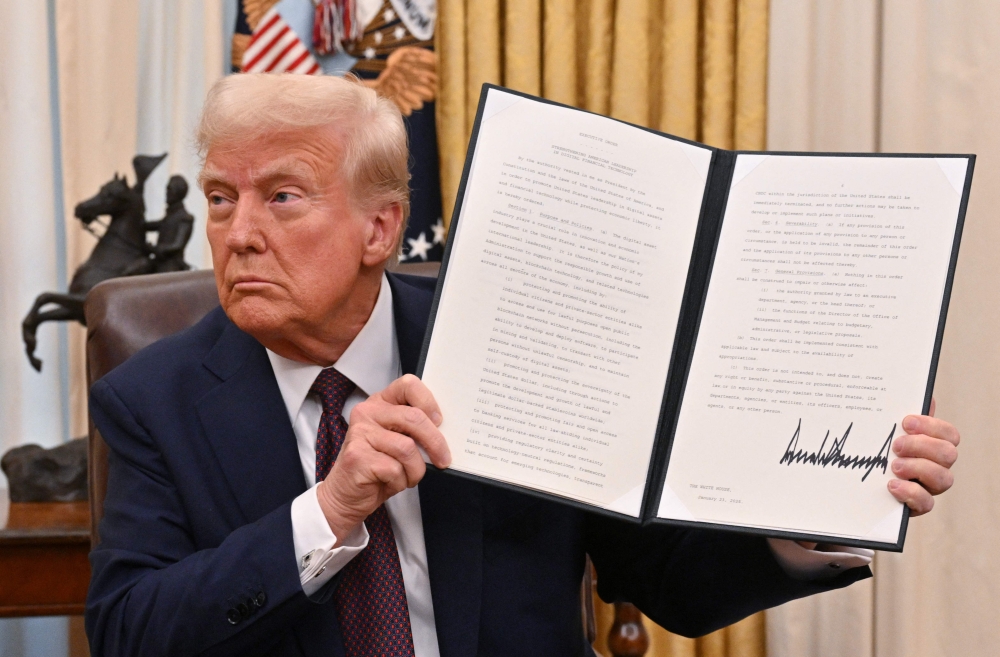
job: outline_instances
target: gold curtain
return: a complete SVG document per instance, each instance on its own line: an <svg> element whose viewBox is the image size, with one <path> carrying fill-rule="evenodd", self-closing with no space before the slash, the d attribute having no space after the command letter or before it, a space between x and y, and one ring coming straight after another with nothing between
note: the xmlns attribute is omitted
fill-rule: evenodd
<svg viewBox="0 0 1000 657"><path fill-rule="evenodd" d="M440 91L436 107L445 221L449 223L483 82L494 83L718 147L762 150L765 145L768 0L438 0L439 19L435 45L439 55ZM764 614L758 614L737 624L696 640L676 636L644 620L650 639L649 657L765 657ZM598 649L607 654L604 641L613 618L612 607L598 601Z"/></svg>
<svg viewBox="0 0 1000 657"><path fill-rule="evenodd" d="M440 92L436 108L445 221L449 222L482 84L487 81L722 148L763 149L765 143L768 0L438 0L439 19L436 40L440 69Z"/></svg>

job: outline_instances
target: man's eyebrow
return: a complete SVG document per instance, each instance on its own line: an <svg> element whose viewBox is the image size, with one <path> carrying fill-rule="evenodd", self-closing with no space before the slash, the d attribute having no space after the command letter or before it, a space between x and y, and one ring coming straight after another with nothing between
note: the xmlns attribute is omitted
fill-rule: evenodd
<svg viewBox="0 0 1000 657"><path fill-rule="evenodd" d="M203 168L197 178L197 183L200 188L204 188L206 184L213 182L228 185L224 172L208 168Z"/></svg>
<svg viewBox="0 0 1000 657"><path fill-rule="evenodd" d="M311 171L309 165L296 160L275 163L264 167L252 173L252 181L254 185L283 178L301 178L310 177ZM199 185L203 187L206 183L215 182L232 187L225 172L214 169L204 168L198 178Z"/></svg>

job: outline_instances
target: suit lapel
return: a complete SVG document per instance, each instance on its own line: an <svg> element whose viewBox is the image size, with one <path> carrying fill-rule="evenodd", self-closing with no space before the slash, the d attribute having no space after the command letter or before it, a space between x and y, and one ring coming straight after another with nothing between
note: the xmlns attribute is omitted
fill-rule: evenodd
<svg viewBox="0 0 1000 657"><path fill-rule="evenodd" d="M428 468L427 474L418 486L434 613L441 657L457 657L477 654L483 579L483 537L482 490L479 484ZM414 373L422 346L433 297L433 290L412 285L405 279L389 274L389 281L393 291L394 313L401 364L404 373Z"/></svg>
<svg viewBox="0 0 1000 657"><path fill-rule="evenodd" d="M305 491L305 482L290 421L265 350L256 340L230 323L203 364L223 381L197 402L196 406L202 425L236 499L248 522L253 522Z"/></svg>

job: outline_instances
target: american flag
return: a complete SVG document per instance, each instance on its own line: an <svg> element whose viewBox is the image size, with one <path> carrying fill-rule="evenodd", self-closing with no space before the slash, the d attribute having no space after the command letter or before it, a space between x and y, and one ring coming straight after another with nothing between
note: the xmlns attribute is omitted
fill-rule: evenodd
<svg viewBox="0 0 1000 657"><path fill-rule="evenodd" d="M272 72L277 73L286 72L306 74L321 74L320 66L299 37L279 14L276 7L272 7L261 19L251 38L250 43L243 55L242 64L242 72Z"/></svg>

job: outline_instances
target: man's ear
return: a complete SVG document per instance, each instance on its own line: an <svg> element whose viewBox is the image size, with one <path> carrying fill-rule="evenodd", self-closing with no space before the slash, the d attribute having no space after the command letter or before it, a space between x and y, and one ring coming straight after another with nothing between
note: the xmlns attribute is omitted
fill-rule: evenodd
<svg viewBox="0 0 1000 657"><path fill-rule="evenodd" d="M376 266L386 261L394 254L397 244L399 233L403 228L403 211L400 203L392 203L375 212L369 217L368 234L362 261L365 266Z"/></svg>

